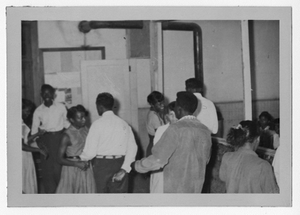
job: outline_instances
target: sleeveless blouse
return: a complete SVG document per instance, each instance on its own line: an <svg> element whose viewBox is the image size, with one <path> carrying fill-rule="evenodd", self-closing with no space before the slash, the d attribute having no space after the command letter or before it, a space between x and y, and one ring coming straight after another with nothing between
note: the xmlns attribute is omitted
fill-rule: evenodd
<svg viewBox="0 0 300 215"><path fill-rule="evenodd" d="M88 128L86 127L82 127L84 128L77 129L71 125L65 132L69 136L71 144L71 145L67 147L66 151L66 155L69 156L78 156L82 153L85 143L86 138L88 133Z"/></svg>

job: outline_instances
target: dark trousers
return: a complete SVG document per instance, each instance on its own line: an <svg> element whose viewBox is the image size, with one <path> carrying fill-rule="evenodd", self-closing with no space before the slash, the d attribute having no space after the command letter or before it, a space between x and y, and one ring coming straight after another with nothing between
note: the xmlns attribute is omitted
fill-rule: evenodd
<svg viewBox="0 0 300 215"><path fill-rule="evenodd" d="M97 193L128 193L128 172L121 181L116 181L112 182L112 179L113 175L119 171L124 161L124 157L116 159L100 159L98 158L94 159L93 166L94 175L97 189Z"/></svg>
<svg viewBox="0 0 300 215"><path fill-rule="evenodd" d="M59 146L60 146L60 142L63 134L63 132L56 132L54 133L45 133L41 138L41 145L47 149L49 154L47 159L46 160L43 156L41 159L41 169L42 183L43 189L45 193L55 193L60 179L61 171L62 166L57 162Z"/></svg>

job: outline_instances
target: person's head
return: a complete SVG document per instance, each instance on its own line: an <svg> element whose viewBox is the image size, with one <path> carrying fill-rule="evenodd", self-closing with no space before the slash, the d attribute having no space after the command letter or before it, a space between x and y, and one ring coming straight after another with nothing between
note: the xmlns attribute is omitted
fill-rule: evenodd
<svg viewBox="0 0 300 215"><path fill-rule="evenodd" d="M269 112L265 111L263 111L259 116L259 122L262 129L263 127L263 129L270 125L273 119L273 118Z"/></svg>
<svg viewBox="0 0 300 215"><path fill-rule="evenodd" d="M164 110L164 98L163 94L157 91L154 91L150 93L147 97L147 101L150 105L152 109L156 112L163 112Z"/></svg>
<svg viewBox="0 0 300 215"><path fill-rule="evenodd" d="M178 92L177 95L175 106L175 114L177 119L179 119L187 115L192 115L195 111L197 109L198 101L197 97L192 93L191 92L183 91L182 92Z"/></svg>
<svg viewBox="0 0 300 215"><path fill-rule="evenodd" d="M33 112L35 108L35 107L34 103L27 99L22 99L22 119L25 121Z"/></svg>
<svg viewBox="0 0 300 215"><path fill-rule="evenodd" d="M246 121L241 121L237 127L231 128L228 134L227 135L227 142L236 148L239 148L245 145L245 144L249 144L254 151L255 151L259 143L259 133L257 128L257 124L255 122L248 120L244 120Z"/></svg>
<svg viewBox="0 0 300 215"><path fill-rule="evenodd" d="M112 95L109 93L106 92L98 94L96 101L97 110L99 115L102 116L103 113L107 111L112 110L114 105L114 99Z"/></svg>
<svg viewBox="0 0 300 215"><path fill-rule="evenodd" d="M47 84L43 84L41 88L41 96L43 100L46 105L51 105L54 99L55 91L55 90L51 85Z"/></svg>
<svg viewBox="0 0 300 215"><path fill-rule="evenodd" d="M203 87L201 81L195 78L190 78L186 80L185 83L186 91L194 93L196 92L203 93Z"/></svg>
<svg viewBox="0 0 300 215"><path fill-rule="evenodd" d="M277 117L274 121L274 129L275 131L279 136L280 132L280 119L278 118Z"/></svg>
<svg viewBox="0 0 300 215"><path fill-rule="evenodd" d="M167 121L171 123L171 124L177 121L177 119L175 113L175 108L176 102L174 101L170 103L169 103L167 107L167 113L166 115Z"/></svg>
<svg viewBox="0 0 300 215"><path fill-rule="evenodd" d="M76 128L80 128L85 126L86 124L86 117L88 114L87 110L81 105L76 105L78 106L74 106L67 110L67 117L71 124Z"/></svg>

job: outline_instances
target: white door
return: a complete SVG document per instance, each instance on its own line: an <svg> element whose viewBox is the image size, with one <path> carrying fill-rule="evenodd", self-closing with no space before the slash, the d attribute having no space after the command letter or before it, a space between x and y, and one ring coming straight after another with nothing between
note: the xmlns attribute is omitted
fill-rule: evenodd
<svg viewBox="0 0 300 215"><path fill-rule="evenodd" d="M109 92L115 98L114 113L119 116L126 121L130 125L135 127L137 117L132 114L137 111L131 111L135 108L137 110L137 105L132 104L132 97L130 80L129 61L127 60L100 60L98 61L82 61L81 66L81 75L82 97L83 105L89 110L91 121L92 122L99 118L96 107L96 99L98 94L104 92Z"/></svg>

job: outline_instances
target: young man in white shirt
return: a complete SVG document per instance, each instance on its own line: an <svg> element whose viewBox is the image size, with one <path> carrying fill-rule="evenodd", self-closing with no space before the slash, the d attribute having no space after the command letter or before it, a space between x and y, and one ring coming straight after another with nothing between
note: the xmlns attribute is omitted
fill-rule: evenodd
<svg viewBox="0 0 300 215"><path fill-rule="evenodd" d="M131 170L130 164L134 161L137 151L137 147L131 127L122 119L114 114L112 110L114 103L114 99L112 95L108 93L101 93L97 96L96 103L98 113L101 117L92 124L88 134L83 152L80 156L81 160L90 160L95 158L93 168L97 189L97 193L128 193L128 174Z"/></svg>
<svg viewBox="0 0 300 215"><path fill-rule="evenodd" d="M68 128L70 124L66 117L67 113L66 107L63 104L54 102L55 89L51 85L45 84L41 86L41 95L43 102L35 111L33 115L33 120L31 133L32 135L36 134L40 130L45 132L41 137L37 139L38 147L47 151L49 156L45 159L41 159L41 170L42 182L43 188L45 193L55 193L57 187L60 179L61 169L61 165L57 161L58 154L58 150L62 136L64 128Z"/></svg>
<svg viewBox="0 0 300 215"><path fill-rule="evenodd" d="M199 121L203 124L210 130L212 134L216 134L218 131L218 121L217 114L215 106L212 101L211 101L207 99L202 96L203 92L203 87L201 83L198 79L194 78L190 78L185 81L186 91L192 92L197 98L199 102L198 101L198 106L195 112L194 111L194 116L196 116Z"/></svg>

